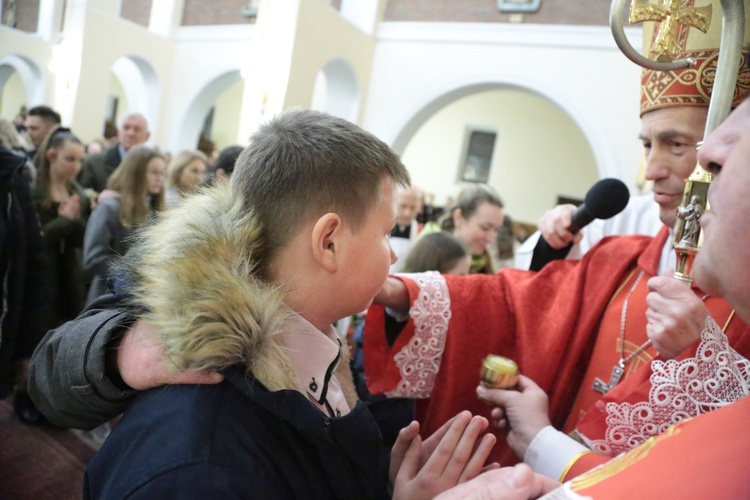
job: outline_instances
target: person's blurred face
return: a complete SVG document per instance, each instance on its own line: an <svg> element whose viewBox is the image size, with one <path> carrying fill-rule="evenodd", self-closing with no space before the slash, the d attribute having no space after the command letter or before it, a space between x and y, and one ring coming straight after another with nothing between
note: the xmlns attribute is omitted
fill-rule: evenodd
<svg viewBox="0 0 750 500"><path fill-rule="evenodd" d="M124 121L120 129L118 129L118 138L121 144L126 151L130 149L131 147L145 143L150 136L145 119L139 116L128 116Z"/></svg>
<svg viewBox="0 0 750 500"><path fill-rule="evenodd" d="M489 202L481 202L471 217L465 218L458 209L453 215L454 219L455 227L453 234L468 247L472 255L477 256L481 255L486 249L496 238L499 229L503 221L503 212L501 208Z"/></svg>
<svg viewBox="0 0 750 500"><path fill-rule="evenodd" d="M46 154L50 162L50 170L52 175L61 177L66 180L74 180L80 171L85 154L84 146L74 142L65 140L59 149L49 149Z"/></svg>
<svg viewBox="0 0 750 500"><path fill-rule="evenodd" d="M146 183L148 194L155 195L160 193L164 188L166 173L166 164L163 159L157 157L150 160L147 166L146 173Z"/></svg>
<svg viewBox="0 0 750 500"><path fill-rule="evenodd" d="M41 116L31 115L26 118L26 128L29 136L34 146L39 147L48 133L52 129L53 124L43 119Z"/></svg>
<svg viewBox="0 0 750 500"><path fill-rule="evenodd" d="M735 307L738 314L745 322L750 321L750 291L745 280L750 274L750 201L750 100L747 100L730 115L728 119L707 138L698 155L702 166L717 175L709 190L710 209L703 215L700 221L704 231L704 242L695 260L694 271L696 282L705 292L724 297Z"/></svg>
<svg viewBox="0 0 750 500"><path fill-rule="evenodd" d="M99 153L103 151L102 145L98 142L92 142L87 146L86 151L88 155L91 155Z"/></svg>
<svg viewBox="0 0 750 500"><path fill-rule="evenodd" d="M178 188L185 193L193 193L203 182L206 169L206 164L200 159L196 158L191 161L185 166L180 174L178 181Z"/></svg>
<svg viewBox="0 0 750 500"><path fill-rule="evenodd" d="M471 258L469 255L465 255L457 260L452 267L447 270L444 274L459 275L468 275L470 270L471 262Z"/></svg>
<svg viewBox="0 0 750 500"><path fill-rule="evenodd" d="M421 199L421 193L415 188L410 188L407 190L399 190L397 198L397 224L401 226L409 226L416 217L421 209L422 200Z"/></svg>
<svg viewBox="0 0 750 500"><path fill-rule="evenodd" d="M694 170L697 164L696 145L703 137L707 113L707 107L692 107L682 106L651 111L641 116L642 130L640 135L645 151L647 164L645 178L654 182L654 200L660 205L660 219L666 226L673 227L676 221L676 211L680 204L686 180Z"/></svg>

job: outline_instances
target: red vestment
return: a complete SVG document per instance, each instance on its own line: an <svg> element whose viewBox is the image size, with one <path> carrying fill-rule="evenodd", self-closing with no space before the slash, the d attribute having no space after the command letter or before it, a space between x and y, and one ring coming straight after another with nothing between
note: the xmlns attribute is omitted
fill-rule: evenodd
<svg viewBox="0 0 750 500"><path fill-rule="evenodd" d="M412 279L404 277L411 301L410 320L393 345L388 346L383 329L385 312L382 307L371 306L366 320L364 349L366 378L370 392L417 399L417 416L426 437L462 409L490 418L491 408L478 401L475 390L482 358L491 353L509 357L517 362L522 373L534 380L549 396L550 419L557 429L563 428L577 398L594 391L582 385L597 341L615 344L620 330L599 333L600 324L613 294L637 267L645 271L644 280L655 274L662 248L667 236L666 229L655 238L636 236L606 238L588 252L581 261L554 261L538 273L503 268L497 275L444 276L445 282L422 275ZM505 465L517 462L502 433L497 432L498 442L490 458ZM748 328L737 319L732 324L745 334ZM605 373L596 375L607 381L612 366L609 362ZM650 368L645 362L632 376Z"/></svg>
<svg viewBox="0 0 750 500"><path fill-rule="evenodd" d="M750 435L747 431L747 423L750 418L750 395L710 413L700 415L670 428L658 437L651 438L640 446L602 466L576 478L551 494L552 498L682 498L748 498L750 494L750 476L747 472L750 468Z"/></svg>

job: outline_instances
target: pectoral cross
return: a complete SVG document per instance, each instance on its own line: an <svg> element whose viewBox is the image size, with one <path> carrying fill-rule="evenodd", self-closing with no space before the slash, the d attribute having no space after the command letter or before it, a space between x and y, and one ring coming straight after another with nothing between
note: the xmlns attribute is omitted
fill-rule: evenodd
<svg viewBox="0 0 750 500"><path fill-rule="evenodd" d="M682 24L699 29L705 33L710 25L712 13L712 6L694 7L681 7L682 0L664 0L663 5L653 5L641 0L632 0L629 19L632 24L647 21L654 21L660 23L656 40L652 47L652 51L660 55L659 60L665 60L671 61L671 57L679 53L680 47L677 42L677 23Z"/></svg>
<svg viewBox="0 0 750 500"><path fill-rule="evenodd" d="M605 394L611 390L618 384L624 373L624 366L621 366L622 362L614 367L611 375L609 384L605 384L602 380L597 377L594 381L593 385L593 389L598 392Z"/></svg>

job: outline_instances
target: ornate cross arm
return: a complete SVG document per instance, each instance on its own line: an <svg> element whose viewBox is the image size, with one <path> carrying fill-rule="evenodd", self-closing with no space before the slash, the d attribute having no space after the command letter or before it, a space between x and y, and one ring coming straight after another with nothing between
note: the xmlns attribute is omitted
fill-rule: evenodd
<svg viewBox="0 0 750 500"><path fill-rule="evenodd" d="M612 0L610 12L610 26L616 43L623 53L632 61L638 65L648 69L666 71L671 71L686 68L694 65L696 61L692 58L681 59L673 62L670 56L662 57L656 61L645 57L632 47L627 38L624 31L625 21L625 7L628 0ZM635 15L640 19L633 22L652 21L662 22L666 20L672 27L665 27L665 37L674 41L676 28L679 17L666 8L634 0L631 16ZM669 37L666 32L670 32Z"/></svg>
<svg viewBox="0 0 750 500"><path fill-rule="evenodd" d="M677 42L677 28L679 24L698 29L706 33L711 21L712 9L711 5L696 8L692 7L681 7L681 0L666 0L665 5L654 5L641 0L632 0L629 19L631 24L652 21L659 23L659 28L657 36L651 51L658 56L657 60L661 62L671 62L673 56L677 55L680 50L680 46Z"/></svg>

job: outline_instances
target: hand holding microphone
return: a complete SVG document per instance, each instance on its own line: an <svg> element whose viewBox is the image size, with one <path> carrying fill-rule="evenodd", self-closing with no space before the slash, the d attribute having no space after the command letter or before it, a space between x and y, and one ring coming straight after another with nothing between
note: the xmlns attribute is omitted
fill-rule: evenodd
<svg viewBox="0 0 750 500"><path fill-rule="evenodd" d="M565 248L569 245L579 243L583 235L579 232L575 233L571 232L569 228L572 222L572 215L577 209L576 205L568 204L559 205L547 211L539 221L538 226L541 236L547 243L552 248L557 250Z"/></svg>
<svg viewBox="0 0 750 500"><path fill-rule="evenodd" d="M627 204L629 199L629 191L622 181L612 178L607 178L596 183L587 193L583 204L576 209L573 205L561 205L548 212L539 224L542 235L534 250L530 270L537 271L552 260L562 259L566 257L573 243L580 241L580 236L576 237L580 230L595 219L607 219L621 212Z"/></svg>

